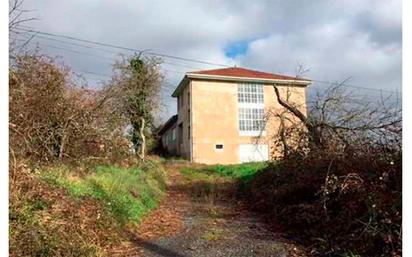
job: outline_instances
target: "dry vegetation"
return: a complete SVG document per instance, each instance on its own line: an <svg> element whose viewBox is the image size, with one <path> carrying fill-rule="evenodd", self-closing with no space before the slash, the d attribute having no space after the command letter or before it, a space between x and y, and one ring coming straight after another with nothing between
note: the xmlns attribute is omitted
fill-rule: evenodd
<svg viewBox="0 0 412 257"><path fill-rule="evenodd" d="M308 116L301 115L296 107L278 95L280 101L286 109L285 114L297 116L303 125L284 126L280 131L281 135L274 140L284 156L256 175L249 185L250 196L253 200L252 208L267 215L268 222L276 228L281 228L306 244L308 254L318 256L400 256L402 240L401 226L402 200L402 135L401 112L399 102L390 102L388 98L381 98L377 103L360 98L340 85L331 88L322 94L313 102ZM293 142L284 138L294 138Z"/></svg>
<svg viewBox="0 0 412 257"><path fill-rule="evenodd" d="M77 159L87 157L97 158L101 157L114 158L118 155L128 153L128 143L123 136L123 122L122 117L111 111L111 107L108 100L108 96L103 94L105 92L83 88L75 84L73 77L68 68L59 64L52 58L40 55L17 56L14 64L10 71L9 120L11 152L18 158L22 158L50 162L67 159Z"/></svg>
<svg viewBox="0 0 412 257"><path fill-rule="evenodd" d="M9 87L10 193L9 219L10 256L112 256L116 254L124 255L127 250L123 244L130 239L130 234L146 213L156 207L161 197L164 186L164 172L158 163L151 160L137 161L133 152L132 143L126 129L130 121L124 112L117 111L121 100L117 96L125 93L115 79L103 91L85 88L83 81L57 60L37 53L11 56ZM152 135L150 127L142 132L150 141ZM152 115L152 109L148 109L146 116Z"/></svg>
<svg viewBox="0 0 412 257"><path fill-rule="evenodd" d="M63 188L56 188L38 178L36 173L24 163L20 162L10 168L10 184L9 231L9 250L10 256L104 256L120 245L122 241L127 240L127 236L111 214L106 212L103 203L90 198L79 201L69 196Z"/></svg>
<svg viewBox="0 0 412 257"><path fill-rule="evenodd" d="M36 53L23 55L11 54L9 73L10 195L10 256L112 256L128 237L125 228L138 222L143 214L156 206L163 183L162 171L156 163L138 164L132 156L131 147L145 159L147 141L151 141L153 114L156 110L161 76L157 69L159 60L135 58L118 63L117 72L112 81L104 90L89 90L67 67L50 57ZM282 97L274 85L279 102L286 110L271 117L281 119L279 134L275 140L284 157L269 165L258 165L262 170L258 173L256 166L209 167L207 172L212 171L244 180L242 189L247 191L252 209L265 214L268 223L277 229L281 228L307 246L306 254L318 256L400 256L402 240L401 224L402 218L402 134L401 111L393 106L383 97L379 103L371 103L347 93L341 86L333 87L311 104L310 116L302 115L300 108ZM18 0L11 11L10 30L25 19L20 18L23 13ZM208 182L202 185L192 184L195 193L208 195L219 187ZM214 232L207 236L214 239L219 237L219 233ZM133 128L131 134L125 133L128 126ZM95 166L106 164L102 171ZM149 84L150 90L144 91Z"/></svg>

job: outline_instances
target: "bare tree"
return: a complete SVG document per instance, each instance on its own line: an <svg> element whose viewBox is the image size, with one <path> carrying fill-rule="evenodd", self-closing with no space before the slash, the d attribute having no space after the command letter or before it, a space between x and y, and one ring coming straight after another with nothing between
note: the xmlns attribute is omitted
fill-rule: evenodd
<svg viewBox="0 0 412 257"><path fill-rule="evenodd" d="M24 0L9 0L9 24L8 22L9 30L9 55L11 59L15 59L15 57L21 49L25 48L32 39L34 38L35 34L31 35L28 37L24 37L25 41L17 47L17 38L19 35L26 34L26 32L19 30L19 26L33 20L37 19L32 17L27 17L27 14L32 11L27 9L23 8Z"/></svg>
<svg viewBox="0 0 412 257"><path fill-rule="evenodd" d="M23 6L24 1L22 0L11 0L13 1L9 1L9 22L8 27L9 25L9 31L11 31L15 30L17 26L21 25L23 23L30 21L35 20L35 18L28 18L24 15L32 10L24 9Z"/></svg>
<svg viewBox="0 0 412 257"><path fill-rule="evenodd" d="M386 97L381 96L373 101L349 91L345 86L346 80L327 89L322 94L318 93L313 102L309 103L310 107L307 115L300 110L299 106L282 96L277 85L273 86L278 103L285 108L282 112L271 114L280 120L280 138L282 144L286 144L285 135L285 121L293 122L288 117L292 116L297 118L300 123L304 125L306 132L305 140L309 143L308 148L312 150L326 147L332 143L334 147L350 147L354 139L361 136L376 137L381 136L396 138L400 136L402 119L401 114L400 105L390 101L390 96ZM296 128L297 124L291 125L289 131ZM291 147L284 145L284 150L286 151ZM338 146L335 141L339 142Z"/></svg>

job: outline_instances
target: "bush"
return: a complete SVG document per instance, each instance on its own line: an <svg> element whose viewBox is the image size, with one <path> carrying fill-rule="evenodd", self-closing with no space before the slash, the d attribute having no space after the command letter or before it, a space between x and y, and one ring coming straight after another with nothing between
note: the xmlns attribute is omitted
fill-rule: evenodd
<svg viewBox="0 0 412 257"><path fill-rule="evenodd" d="M394 98L381 96L372 100L361 96L358 92L350 92L342 83L318 93L310 104L308 114L296 103L290 100L286 94L282 96L278 88L274 85L277 101L283 108L267 115L279 120L279 132L274 139L272 152L281 152L283 156L276 165L272 165L257 174L250 184L250 191L254 209L268 214L270 222L282 225L310 245L311 253L320 256L358 255L365 256L400 256L402 240L401 236L402 148L402 112L398 97Z"/></svg>
<svg viewBox="0 0 412 257"><path fill-rule="evenodd" d="M268 221L276 221L292 234L297 235L313 247L312 252L318 255L336 255L351 251L357 252L362 256L398 256L401 252L401 186L402 178L401 153L397 151L390 152L374 147L370 147L369 151L350 153L343 155L333 155L329 153L311 153L302 158L301 154L291 154L276 165L272 165L257 174L250 184L250 192L254 210L268 214Z"/></svg>
<svg viewBox="0 0 412 257"><path fill-rule="evenodd" d="M103 90L93 90L84 88L80 81L71 73L70 69L50 57L33 54L35 55L20 56L16 57L10 71L10 78L9 83L10 93L9 97L10 107L9 111L10 147L17 158L30 159L41 162L52 162L58 160L73 160L89 158L100 158L104 157L117 160L128 154L129 147L128 142L124 137L124 124L121 116L114 112L109 100L109 94Z"/></svg>

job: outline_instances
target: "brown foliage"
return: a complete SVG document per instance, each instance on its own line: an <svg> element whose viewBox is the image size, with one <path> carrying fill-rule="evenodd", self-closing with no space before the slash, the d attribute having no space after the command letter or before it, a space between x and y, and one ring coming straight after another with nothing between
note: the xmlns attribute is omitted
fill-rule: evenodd
<svg viewBox="0 0 412 257"><path fill-rule="evenodd" d="M339 88L333 88L313 103L309 117L304 117L302 122L310 122L310 127L294 124L280 128L284 136L276 138L276 145L284 151L284 156L263 172L259 173L251 183L250 192L254 202L253 209L268 214L268 221L275 225L282 225L286 231L307 243L308 252L316 256L337 256L351 252L366 256L400 256L402 241L401 225L402 199L402 144L401 111L383 99L376 105L359 100ZM294 138L293 142L281 138ZM316 132L316 140L311 139ZM280 119L286 116L278 115Z"/></svg>
<svg viewBox="0 0 412 257"><path fill-rule="evenodd" d="M67 67L58 64L54 59L40 55L18 56L13 66L10 70L10 79L9 83L10 91L9 99L10 105L9 113L10 147L17 157L50 162L59 159L75 159L91 157L110 157L119 153L127 153L128 146L122 135L124 124L121 119L106 103L107 97L101 91L87 89L77 86L70 71Z"/></svg>

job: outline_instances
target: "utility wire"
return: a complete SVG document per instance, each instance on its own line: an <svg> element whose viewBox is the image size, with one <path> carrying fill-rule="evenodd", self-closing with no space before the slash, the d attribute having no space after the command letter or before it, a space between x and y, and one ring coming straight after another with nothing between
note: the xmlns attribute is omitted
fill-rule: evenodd
<svg viewBox="0 0 412 257"><path fill-rule="evenodd" d="M333 85L341 85L347 87L359 89L375 91L391 93L397 94L401 94L401 92L394 91L382 89L376 89L367 87L359 86L351 84L345 83L334 82L319 80L311 79L311 81L320 83L324 84Z"/></svg>
<svg viewBox="0 0 412 257"><path fill-rule="evenodd" d="M86 55L105 59L115 61L113 62L118 61L118 59L101 55L93 54L88 53L71 49L48 44L40 43L39 41L35 42L36 41L34 41L27 42L33 44L35 43L45 47L57 49L65 51L71 52L82 55ZM172 66L177 66L189 68L202 69L202 68L176 63L165 61L161 63L164 64ZM182 74L186 72L187 71L179 71L167 69L163 69L163 70L176 73ZM24 38L30 39L31 37L23 35L20 35Z"/></svg>
<svg viewBox="0 0 412 257"><path fill-rule="evenodd" d="M106 59L110 60L117 61L117 59L108 57L105 56L92 54L84 52L78 51L71 49L60 47L55 46L38 42L30 41L29 43L33 44L37 44L44 47L52 48L70 52L75 53L81 55L91 56L94 57ZM184 71L173 70L169 69L161 68L163 71L176 73L179 74L183 74L186 72ZM100 75L104 76L109 76L110 78L110 75L104 75L100 74ZM170 64L166 62L165 62L163 63ZM99 75L99 74L95 74L98 75Z"/></svg>
<svg viewBox="0 0 412 257"><path fill-rule="evenodd" d="M147 52L140 49L137 49L123 46L106 43L83 39L71 36L55 34L53 33L45 32L31 29L21 28L24 26L19 26L19 29L23 31L35 33L43 35L53 36L54 37L63 38L71 40L76 41L92 44L108 47L124 50L135 52L141 52L145 54L156 56L173 59L182 60L190 62L199 63L215 66L227 67L231 67L229 65L219 64L206 61L199 60L183 57L176 56L167 54L159 53L151 51L147 51Z"/></svg>
<svg viewBox="0 0 412 257"><path fill-rule="evenodd" d="M136 49L120 46L104 43L88 40L78 38L70 36L63 35L59 35L51 33L34 30L29 27L19 25L19 27L25 27L30 29L20 28L20 30L31 33L36 33L36 36L47 40L51 40L59 42L89 48L113 53L117 53L106 49L97 48L85 45L77 44L53 38L41 36L37 35L38 34L57 37L93 44L125 50L136 52L140 52L143 50ZM345 83L334 82L314 79L311 79L311 81L330 85L341 85L347 87L381 92L385 92L397 94L401 94L401 92L394 91L382 89L377 89L361 86ZM226 67L230 66L222 64L208 62L187 58L158 53L152 52L145 52L145 54L151 54L149 55L159 56L167 58L171 58L185 61L194 62L205 64ZM203 69L201 68L174 63L164 62L166 64L179 66L200 69ZM186 73L182 71L166 70L167 71L178 73ZM75 52L75 50L71 50L65 49L60 48L60 49L74 52L80 54L80 52ZM107 57L99 56L104 58L111 59ZM59 49L54 46L51 47Z"/></svg>

